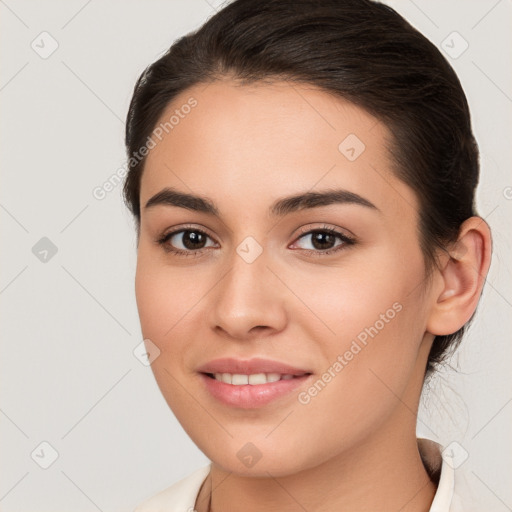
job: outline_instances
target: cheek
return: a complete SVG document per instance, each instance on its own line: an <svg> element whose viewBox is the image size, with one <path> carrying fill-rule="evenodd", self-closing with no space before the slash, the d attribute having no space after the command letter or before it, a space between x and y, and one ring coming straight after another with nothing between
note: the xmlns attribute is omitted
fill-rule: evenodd
<svg viewBox="0 0 512 512"><path fill-rule="evenodd" d="M295 420L308 426L308 431L314 432L323 440L311 447L311 453L302 454L314 458L320 453L327 459L335 451L341 452L377 430L393 413L401 408L407 418L415 404L404 405L411 376L415 369L423 332L419 320L421 313L421 297L412 295L408 286L397 286L396 280L382 280L378 286L374 283L365 294L361 289L336 293L332 292L335 308L328 302L323 303L326 323L330 321L336 332L329 342L324 341L325 363L316 381L299 395ZM295 443L304 445L303 431L290 429L287 433L288 437L282 440L283 444L290 442L290 451ZM360 281L361 287L366 282Z"/></svg>
<svg viewBox="0 0 512 512"><path fill-rule="evenodd" d="M189 348L193 344L194 326L191 327L191 321L198 303L206 291L199 286L200 280L190 275L189 269L173 269L166 265L158 262L158 258L139 249L135 282L136 299L143 339L148 339L157 346L160 352L157 358L152 362L151 366L156 382L169 406L177 415L179 419L188 417L187 409L190 405L190 396L183 392L183 384L188 376L186 360ZM201 411L195 411L197 415Z"/></svg>
<svg viewBox="0 0 512 512"><path fill-rule="evenodd" d="M164 332L172 326L173 294L169 292L170 283L161 272L156 273L151 266L146 264L145 258L139 252L135 281L135 290L137 306L140 320L141 327L144 338L148 338L157 344Z"/></svg>
<svg viewBox="0 0 512 512"><path fill-rule="evenodd" d="M391 250L372 255L368 253L363 266L358 261L340 270L337 275L330 268L323 276L319 273L303 281L303 287L298 293L307 298L309 308L330 330L322 330L326 335L321 339L316 333L316 349L323 351L325 371L329 370L335 376L328 385L329 391L322 391L323 398L316 402L330 402L336 407L352 406L360 412L381 410L385 404L390 405L388 399L395 400L393 393L401 394L405 389L415 367L425 331L427 312L423 280L424 266L420 250L411 250L407 256L407 265ZM313 322L310 314L299 321L305 331ZM325 374L325 381L331 377Z"/></svg>
<svg viewBox="0 0 512 512"><path fill-rule="evenodd" d="M323 324L326 337L320 346L326 347L329 351L347 348L351 341L356 338L363 341L377 331L379 338L389 339L389 343L398 343L401 337L407 337L415 327L421 326L421 318L423 314L424 300L421 295L423 270L423 261L420 251L411 252L407 258L407 264L390 249L386 251L379 249L368 251L362 256L356 254L337 268L331 267L319 268L309 272L290 269L287 281L298 297L302 298L308 310L306 315L296 316L291 313L293 322L301 322L304 327Z"/></svg>
<svg viewBox="0 0 512 512"><path fill-rule="evenodd" d="M174 332L178 330L182 322L187 320L187 316L193 313L194 309L207 292L205 281L198 276L191 267L185 268L173 268L159 262L157 258L139 250L135 282L136 299L143 336L151 339L158 345L164 344L164 340L172 338Z"/></svg>

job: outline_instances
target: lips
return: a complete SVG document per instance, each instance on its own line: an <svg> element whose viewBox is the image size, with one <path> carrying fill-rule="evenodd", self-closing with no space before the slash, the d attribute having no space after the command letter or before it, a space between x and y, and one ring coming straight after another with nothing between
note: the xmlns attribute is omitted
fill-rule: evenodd
<svg viewBox="0 0 512 512"><path fill-rule="evenodd" d="M199 373L214 374L240 374L244 375L259 374L267 374L271 373L283 375L302 376L311 373L310 371L291 366L287 364L266 359L259 358L255 358L248 360L243 360L231 358L223 358L211 361L198 368Z"/></svg>
<svg viewBox="0 0 512 512"><path fill-rule="evenodd" d="M226 405L242 408L254 408L263 406L278 398L283 397L304 383L313 374L307 370L291 366L287 364L269 360L257 358L249 360L241 360L229 358L215 360L205 364L198 369L205 386L210 395Z"/></svg>

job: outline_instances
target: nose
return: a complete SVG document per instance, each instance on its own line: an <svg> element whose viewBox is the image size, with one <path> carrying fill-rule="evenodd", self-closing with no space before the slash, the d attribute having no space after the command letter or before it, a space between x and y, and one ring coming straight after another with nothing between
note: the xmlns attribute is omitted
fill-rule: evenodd
<svg viewBox="0 0 512 512"><path fill-rule="evenodd" d="M229 268L214 288L211 295L210 324L215 331L234 340L244 341L271 335L284 329L287 317L285 307L286 289L273 272L267 266L267 260L263 253L255 261L248 263L236 253L231 260Z"/></svg>

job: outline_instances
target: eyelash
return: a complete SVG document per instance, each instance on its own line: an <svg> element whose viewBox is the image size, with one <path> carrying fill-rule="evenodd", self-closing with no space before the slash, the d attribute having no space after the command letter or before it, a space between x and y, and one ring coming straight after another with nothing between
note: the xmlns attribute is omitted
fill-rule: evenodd
<svg viewBox="0 0 512 512"><path fill-rule="evenodd" d="M330 249L324 250L301 249L315 256L326 256L344 249L356 243L354 239L328 226L311 229L304 229L295 240L299 240L303 237L316 233L327 233L336 236L342 243ZM184 250L173 248L168 242L174 235L188 231L199 233L209 238L213 238L204 231L192 226L185 226L177 230L163 234L156 242L163 247L166 252L174 254L178 256L191 257L197 257L207 250L206 248L195 250Z"/></svg>

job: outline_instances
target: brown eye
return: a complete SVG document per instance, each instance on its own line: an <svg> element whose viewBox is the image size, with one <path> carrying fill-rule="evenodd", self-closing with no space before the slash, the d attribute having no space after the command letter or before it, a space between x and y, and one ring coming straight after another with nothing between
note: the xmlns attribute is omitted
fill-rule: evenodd
<svg viewBox="0 0 512 512"><path fill-rule="evenodd" d="M327 255L336 252L345 248L348 246L355 244L355 240L339 232L330 228L325 228L321 229L316 229L305 232L298 238L294 245L314 255Z"/></svg>
<svg viewBox="0 0 512 512"><path fill-rule="evenodd" d="M336 241L336 237L332 234L327 232L316 231L311 233L311 237L312 244L315 249L322 250L333 248Z"/></svg>
<svg viewBox="0 0 512 512"><path fill-rule="evenodd" d="M206 235L201 232L195 231L191 231L187 230L180 233L170 238L176 238L180 239L183 246L187 249L191 250L195 250L203 248L207 238Z"/></svg>
<svg viewBox="0 0 512 512"><path fill-rule="evenodd" d="M195 229L182 229L164 235L158 242L166 251L175 253L188 255L215 245L211 237L201 230Z"/></svg>

